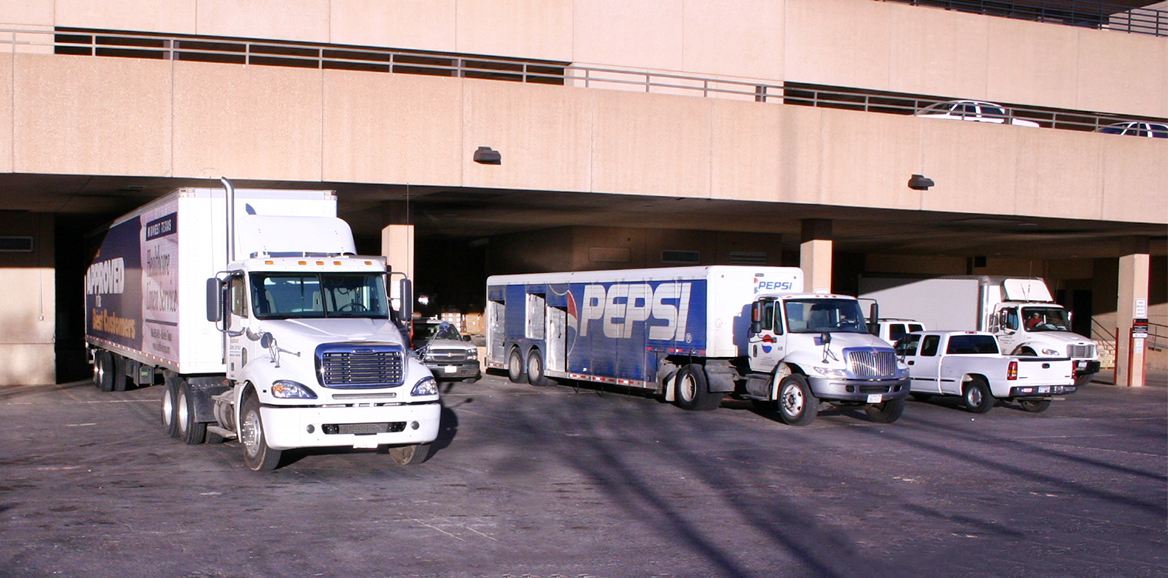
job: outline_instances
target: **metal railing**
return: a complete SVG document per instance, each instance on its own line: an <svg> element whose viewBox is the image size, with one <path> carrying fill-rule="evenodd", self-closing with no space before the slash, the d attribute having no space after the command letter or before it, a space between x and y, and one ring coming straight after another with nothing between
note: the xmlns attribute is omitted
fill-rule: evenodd
<svg viewBox="0 0 1168 578"><path fill-rule="evenodd" d="M330 70L345 70L467 78L697 96L913 116L932 104L956 99L948 96L886 92L854 88L800 83L771 83L670 73L575 65L566 62L494 57L361 46L304 43L263 40L70 29L49 30L0 28L0 46L8 45L10 50L68 55L204 62ZM1020 106L998 102L1004 109L1002 114L980 119L985 122L1033 121L1042 127L1092 132L1110 124L1127 121L1147 121L1168 124L1168 119L1124 116L1096 112Z"/></svg>
<svg viewBox="0 0 1168 578"><path fill-rule="evenodd" d="M1153 322L1149 322L1149 333L1146 345L1150 350L1161 351L1168 347L1168 325Z"/></svg>
<svg viewBox="0 0 1168 578"><path fill-rule="evenodd" d="M1159 36L1168 36L1168 11L1103 2L1080 0L880 0L987 15L1089 28L1110 30Z"/></svg>

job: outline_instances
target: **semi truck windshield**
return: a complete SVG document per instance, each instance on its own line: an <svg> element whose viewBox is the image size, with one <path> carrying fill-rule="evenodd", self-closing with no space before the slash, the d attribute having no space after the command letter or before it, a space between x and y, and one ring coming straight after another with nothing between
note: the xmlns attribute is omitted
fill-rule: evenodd
<svg viewBox="0 0 1168 578"><path fill-rule="evenodd" d="M784 309L790 333L848 332L867 333L863 317L858 301L845 299L791 299L784 302Z"/></svg>
<svg viewBox="0 0 1168 578"><path fill-rule="evenodd" d="M251 278L252 313L259 319L314 318L388 318L387 296L383 275L370 273L252 273Z"/></svg>

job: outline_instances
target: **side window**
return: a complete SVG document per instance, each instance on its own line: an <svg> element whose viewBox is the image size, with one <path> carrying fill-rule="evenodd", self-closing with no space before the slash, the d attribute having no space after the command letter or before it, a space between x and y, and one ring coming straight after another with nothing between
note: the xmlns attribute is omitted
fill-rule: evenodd
<svg viewBox="0 0 1168 578"><path fill-rule="evenodd" d="M900 323L894 323L889 325L889 340L895 342L901 338L907 333L905 329L905 325Z"/></svg>
<svg viewBox="0 0 1168 578"><path fill-rule="evenodd" d="M896 342L895 350L898 356L915 356L920 339L920 335L907 335Z"/></svg>
<svg viewBox="0 0 1168 578"><path fill-rule="evenodd" d="M1017 308L1011 308L1006 310L1005 309L1006 316L1005 327L1006 329L1017 330L1019 326L1018 312Z"/></svg>
<svg viewBox="0 0 1168 578"><path fill-rule="evenodd" d="M229 288L230 310L233 315L243 317L248 317L248 311L246 305L246 293L243 278L240 276L233 276L229 283Z"/></svg>
<svg viewBox="0 0 1168 578"><path fill-rule="evenodd" d="M772 330L774 327L775 302L771 300L761 302L760 307L760 322L762 330Z"/></svg>
<svg viewBox="0 0 1168 578"><path fill-rule="evenodd" d="M920 356L936 356L938 351L940 339L940 335L926 335L922 340Z"/></svg>
<svg viewBox="0 0 1168 578"><path fill-rule="evenodd" d="M919 324L909 324L908 332L912 332L919 331L923 331L924 329L923 325Z"/></svg>

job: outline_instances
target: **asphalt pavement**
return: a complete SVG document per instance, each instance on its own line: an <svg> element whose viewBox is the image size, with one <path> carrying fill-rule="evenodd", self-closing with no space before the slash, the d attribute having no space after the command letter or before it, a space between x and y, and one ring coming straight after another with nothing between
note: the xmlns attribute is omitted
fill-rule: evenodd
<svg viewBox="0 0 1168 578"><path fill-rule="evenodd" d="M159 421L160 387L102 394L87 382L0 388L0 576L229 578L271 576L378 577L948 577L1160 577L1168 575L1168 376L1152 375L1144 389L1092 383L1036 415L1002 403L984 415L970 414L953 401L910 402L898 423L874 424L860 411L825 410L809 427L789 427L748 403L728 399L714 412L688 412L644 395L569 385L533 388L490 374L477 383L445 386L442 435L426 463L397 467L382 450L299 451L274 473L247 470L238 443L188 446L166 436Z"/></svg>

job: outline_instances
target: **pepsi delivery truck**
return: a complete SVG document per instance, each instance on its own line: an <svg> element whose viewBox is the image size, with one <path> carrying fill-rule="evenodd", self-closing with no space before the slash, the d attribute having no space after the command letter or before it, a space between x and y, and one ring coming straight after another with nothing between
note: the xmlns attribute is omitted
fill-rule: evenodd
<svg viewBox="0 0 1168 578"><path fill-rule="evenodd" d="M845 406L863 406L872 420L888 423L900 418L909 390L907 372L890 345L867 332L860 304L853 296L803 293L802 270L788 267L711 266L491 276L487 281L487 368L506 369L510 380L546 386L556 379L581 380L647 390L687 410L715 410L726 394L775 406L782 422L803 426L814 420L822 402Z"/></svg>

